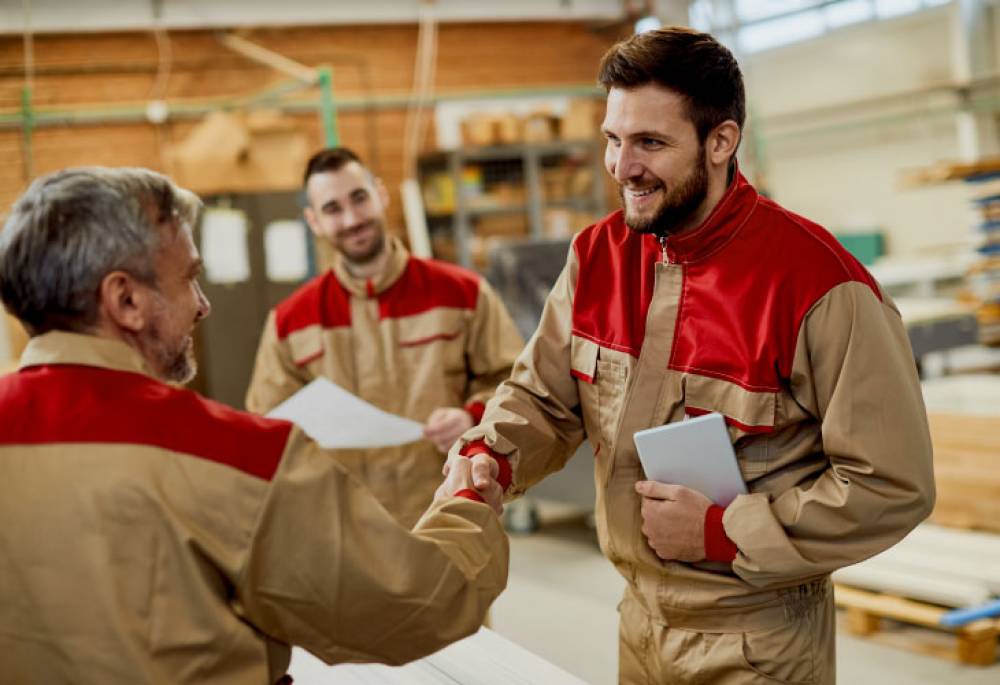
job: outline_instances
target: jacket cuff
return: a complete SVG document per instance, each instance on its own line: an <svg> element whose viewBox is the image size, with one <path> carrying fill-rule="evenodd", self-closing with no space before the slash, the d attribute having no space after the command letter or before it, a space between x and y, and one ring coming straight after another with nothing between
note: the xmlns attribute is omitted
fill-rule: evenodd
<svg viewBox="0 0 1000 685"><path fill-rule="evenodd" d="M508 460L504 455L499 455L487 446L484 440L481 439L468 443L462 447L459 453L461 456L472 457L481 454L488 454L497 462L499 469L497 480L504 492L508 489L512 480L512 469Z"/></svg>
<svg viewBox="0 0 1000 685"><path fill-rule="evenodd" d="M706 510L704 525L704 540L706 559L710 561L723 562L731 562L735 559L738 549L735 544L726 534L722 520L726 509L714 504Z"/></svg>
<svg viewBox="0 0 1000 685"><path fill-rule="evenodd" d="M472 417L474 427L480 423L484 414L485 408L485 403L480 401L475 401L467 403L464 407L464 410Z"/></svg>
<svg viewBox="0 0 1000 685"><path fill-rule="evenodd" d="M474 489L467 488L456 491L453 496L457 497L462 497L476 502L485 503L485 499Z"/></svg>

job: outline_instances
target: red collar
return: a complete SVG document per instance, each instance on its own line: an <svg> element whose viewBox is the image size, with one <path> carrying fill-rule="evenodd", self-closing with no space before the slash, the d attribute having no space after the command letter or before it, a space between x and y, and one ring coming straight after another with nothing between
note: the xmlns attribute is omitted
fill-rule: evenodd
<svg viewBox="0 0 1000 685"><path fill-rule="evenodd" d="M754 188L738 170L733 181L724 195L706 219L697 228L675 236L668 237L666 247L669 259L672 263L686 263L698 261L713 254L731 240L743 226L758 202L759 196ZM647 234L644 239L657 242L656 235Z"/></svg>

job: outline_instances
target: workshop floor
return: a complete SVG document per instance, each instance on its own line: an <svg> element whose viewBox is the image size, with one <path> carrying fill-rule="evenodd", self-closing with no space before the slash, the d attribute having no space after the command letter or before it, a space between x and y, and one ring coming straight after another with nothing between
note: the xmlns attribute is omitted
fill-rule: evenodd
<svg viewBox="0 0 1000 685"><path fill-rule="evenodd" d="M543 526L536 533L511 536L511 564L508 588L495 604L491 612L494 630L593 685L614 684L617 676L617 605L621 597L624 581L603 557L597 546L594 532L585 526L581 518L561 517L556 507L557 516L542 516ZM854 685L880 684L933 685L983 685L1000 683L1000 663L987 667L969 667L945 660L846 636L841 632L838 636L838 682Z"/></svg>

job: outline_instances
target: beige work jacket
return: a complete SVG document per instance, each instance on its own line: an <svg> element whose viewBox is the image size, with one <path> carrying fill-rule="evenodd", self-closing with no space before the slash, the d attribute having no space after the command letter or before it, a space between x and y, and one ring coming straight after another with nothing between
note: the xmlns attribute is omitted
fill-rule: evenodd
<svg viewBox="0 0 1000 685"><path fill-rule="evenodd" d="M246 402L249 410L265 414L315 378L324 377L381 409L423 423L434 409L442 407L466 407L478 422L484 402L493 394L498 383L507 377L524 342L499 298L482 277L448 263L412 258L398 239L391 239L389 263L379 278L371 282L351 277L339 256L330 271L307 284L270 313L262 336ZM412 525L427 507L440 480L444 457L428 440L414 444L367 451L347 466L372 489L383 505L405 525Z"/></svg>
<svg viewBox="0 0 1000 685"><path fill-rule="evenodd" d="M405 662L425 655L478 629L490 603L505 586L508 552L504 533L490 507L458 497L435 504L411 532L401 527L342 466L290 424L237 411L153 379L138 354L121 342L54 331L31 340L18 372L0 377L0 482L5 483L0 512L0 683L217 684L273 683L286 671L290 645L301 645L328 662Z"/></svg>
<svg viewBox="0 0 1000 685"><path fill-rule="evenodd" d="M511 493L517 495L562 466L584 438L595 453L596 517L601 548L620 571L647 612L672 625L746 630L780 616L794 588L875 554L895 543L930 512L934 499L931 447L922 397L906 333L894 305L862 266L820 227L761 197L740 175L702 227L659 245L656 238L628 230L619 211L576 236L564 269L547 302L539 328L488 406L481 424L464 435L462 444L483 439L496 455L506 455L514 469ZM633 484L645 477L632 438L636 431L712 411L724 414L750 494L738 497L726 509L722 523L739 552L731 566L662 561L643 537L640 501Z"/></svg>

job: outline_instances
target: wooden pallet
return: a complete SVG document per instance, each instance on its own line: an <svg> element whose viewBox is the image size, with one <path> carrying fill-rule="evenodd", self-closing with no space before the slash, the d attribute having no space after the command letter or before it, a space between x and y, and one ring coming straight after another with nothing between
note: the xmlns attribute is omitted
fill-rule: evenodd
<svg viewBox="0 0 1000 685"><path fill-rule="evenodd" d="M953 629L939 625L940 618L948 609L901 597L858 589L840 584L835 584L835 603L845 610L847 632L854 635L871 637L892 645L938 656L949 657L963 664L978 665L990 665L996 662L1000 619L981 619ZM910 626L918 626L922 630L885 630L884 620L894 621ZM927 628L935 629L932 634Z"/></svg>

